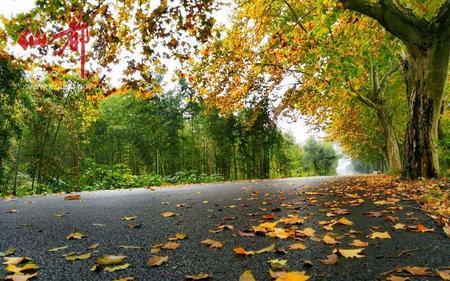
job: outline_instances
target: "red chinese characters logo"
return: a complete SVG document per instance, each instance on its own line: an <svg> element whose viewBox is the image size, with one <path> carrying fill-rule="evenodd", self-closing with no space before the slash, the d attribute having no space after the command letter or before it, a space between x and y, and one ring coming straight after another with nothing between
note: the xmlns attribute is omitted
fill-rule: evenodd
<svg viewBox="0 0 450 281"><path fill-rule="evenodd" d="M72 18L69 24L69 28L61 32L54 34L48 41L46 34L42 33L38 31L33 35L29 29L27 29L23 32L21 34L18 40L18 44L25 50L29 47L36 47L34 46L46 47L47 45L60 38L67 36L66 40L60 49L55 54L61 57L68 45L70 50L74 52L78 51L80 45L81 75L84 79L85 75L85 53L86 43L89 42L89 25L81 20L79 21L73 18Z"/></svg>

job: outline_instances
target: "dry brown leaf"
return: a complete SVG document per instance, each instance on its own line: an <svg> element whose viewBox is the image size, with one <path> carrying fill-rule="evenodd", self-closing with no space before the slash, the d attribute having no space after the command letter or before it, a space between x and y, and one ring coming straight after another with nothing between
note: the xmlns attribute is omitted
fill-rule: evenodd
<svg viewBox="0 0 450 281"><path fill-rule="evenodd" d="M168 261L169 257L167 256L152 256L148 261L148 265L152 267L159 266L160 266Z"/></svg>
<svg viewBox="0 0 450 281"><path fill-rule="evenodd" d="M180 247L181 245L181 244L174 242L166 242L168 243L164 244L162 248L163 248L163 249L174 250Z"/></svg>
<svg viewBox="0 0 450 281"><path fill-rule="evenodd" d="M289 251L290 250L303 250L307 247L302 243L295 243L288 246Z"/></svg>
<svg viewBox="0 0 450 281"><path fill-rule="evenodd" d="M179 214L172 212L165 212L161 214L163 215L162 216L166 218L173 217L179 215Z"/></svg>
<svg viewBox="0 0 450 281"><path fill-rule="evenodd" d="M397 272L407 272L412 275L423 276L430 275L431 273L427 267L408 266L404 266L397 269Z"/></svg>
<svg viewBox="0 0 450 281"><path fill-rule="evenodd" d="M323 263L329 265L333 265L337 263L338 261L338 256L336 254L332 254L327 256L327 259L323 260L320 261Z"/></svg>
<svg viewBox="0 0 450 281"><path fill-rule="evenodd" d="M64 199L67 200L80 200L81 196L78 194L69 194L65 196Z"/></svg>
<svg viewBox="0 0 450 281"><path fill-rule="evenodd" d="M222 248L223 246L223 244L219 241L214 240L210 239L207 239L202 241L199 243L207 245L211 248Z"/></svg>
<svg viewBox="0 0 450 281"><path fill-rule="evenodd" d="M434 229L427 228L427 227L422 224L417 224L416 226L416 230L419 232L423 232L421 233L428 232L434 232Z"/></svg>

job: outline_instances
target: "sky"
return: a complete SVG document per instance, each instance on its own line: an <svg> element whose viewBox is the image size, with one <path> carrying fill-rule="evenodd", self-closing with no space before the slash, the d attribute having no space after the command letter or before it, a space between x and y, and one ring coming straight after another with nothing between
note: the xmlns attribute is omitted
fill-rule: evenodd
<svg viewBox="0 0 450 281"><path fill-rule="evenodd" d="M285 132L292 135L294 138L296 143L303 144L311 136L316 138L320 138L324 136L324 132L318 132L309 127L301 117L296 120L292 120L281 116L277 121L280 128ZM0 14L8 18L22 12L26 12L34 7L34 0L1 0L2 8ZM347 157L343 157L338 161L337 174L341 175L354 173L351 168L351 161ZM229 21L227 16L230 12L230 8L226 8L218 12L217 12L215 16L218 23L226 25ZM113 71L116 77L112 79L114 84L119 82L121 70L125 65L117 65ZM170 63L169 68L173 68L177 65L174 63ZM21 52L20 47L14 49L15 52ZM339 151L339 147L335 144L335 148Z"/></svg>

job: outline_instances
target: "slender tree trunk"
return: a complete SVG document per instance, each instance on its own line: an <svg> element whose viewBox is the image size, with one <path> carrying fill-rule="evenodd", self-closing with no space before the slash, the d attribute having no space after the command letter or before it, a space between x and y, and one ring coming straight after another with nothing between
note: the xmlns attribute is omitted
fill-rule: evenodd
<svg viewBox="0 0 450 281"><path fill-rule="evenodd" d="M404 148L403 177L416 178L420 177L431 178L439 176L439 167L437 147L438 143L438 127L442 102L444 94L444 88L447 76L450 49L447 41L442 43L436 43L425 50L412 46L408 46L407 55L407 63L404 68L405 79L407 86L408 116L408 121L405 136Z"/></svg>
<svg viewBox="0 0 450 281"><path fill-rule="evenodd" d="M401 164L401 160L396 136L394 130L391 117L389 115L386 111L384 107L377 108L377 115L383 129L385 140L385 152L389 173L396 174L400 173L402 168Z"/></svg>

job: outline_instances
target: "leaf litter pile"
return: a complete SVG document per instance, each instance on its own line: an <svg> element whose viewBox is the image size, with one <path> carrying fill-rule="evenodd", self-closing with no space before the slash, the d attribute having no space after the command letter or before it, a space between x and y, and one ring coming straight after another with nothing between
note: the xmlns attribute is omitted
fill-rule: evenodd
<svg viewBox="0 0 450 281"><path fill-rule="evenodd" d="M47 251L56 259L64 259L69 266L80 261L88 262L86 269L95 274L99 273L110 274L110 280L149 280L144 276L133 276L126 271L133 268L133 262L123 251L147 250L146 265L150 271L170 267L176 268L176 264L171 263L171 254L183 248L183 242L193 236L198 238L196 251L207 251L220 261L225 250L233 256L233 263L249 265L240 274L238 281L270 280L283 281L321 280L342 280L351 279L352 271L337 277L340 268L373 255L390 266L390 270L382 272L374 268L378 280L400 281L405 280L450 280L450 252L445 264L429 267L411 262L418 255L426 256L430 246L405 248L400 245L392 247L388 243L395 237L410 233L418 238L423 235L450 235L449 218L450 214L448 190L450 185L444 181L402 181L392 177L378 175L330 182L320 187L303 187L277 191L276 186L266 185L267 191L256 190L250 186L242 187L245 197L235 198L235 204L224 206L213 204L213 198L195 206L179 203L161 213L161 219L169 222L183 217L183 211L192 208L203 208L206 213L204 220L221 218L221 224L212 223L210 229L196 229L197 233L185 233L181 231L167 236L165 241L148 241L151 246L146 249L139 245L119 245L113 249L102 249L101 243L95 243L81 251L70 250L88 236L80 231L69 233L65 236L67 244L55 246ZM0 253L6 274L4 280L25 281L39 277L40 266L29 257L17 255L15 249L11 246ZM203 271L182 273L173 280L223 280L223 278L216 279L214 272ZM128 223L129 232L141 227L138 216L130 214L117 219ZM439 228L421 222L418 216L419 212L424 212L436 221ZM260 263L263 258L264 279L257 279L261 274L248 263L257 258ZM83 200L79 195L69 195L64 200ZM235 216L224 216L224 209L234 210ZM68 212L53 214L56 219L63 219ZM238 227L236 222L243 219L247 222ZM137 243L142 243L143 237L136 237ZM161 202L165 206L171 207L171 202ZM248 212L250 205L256 205L252 212ZM91 227L106 227L97 223ZM224 269L234 264L224 264Z"/></svg>

